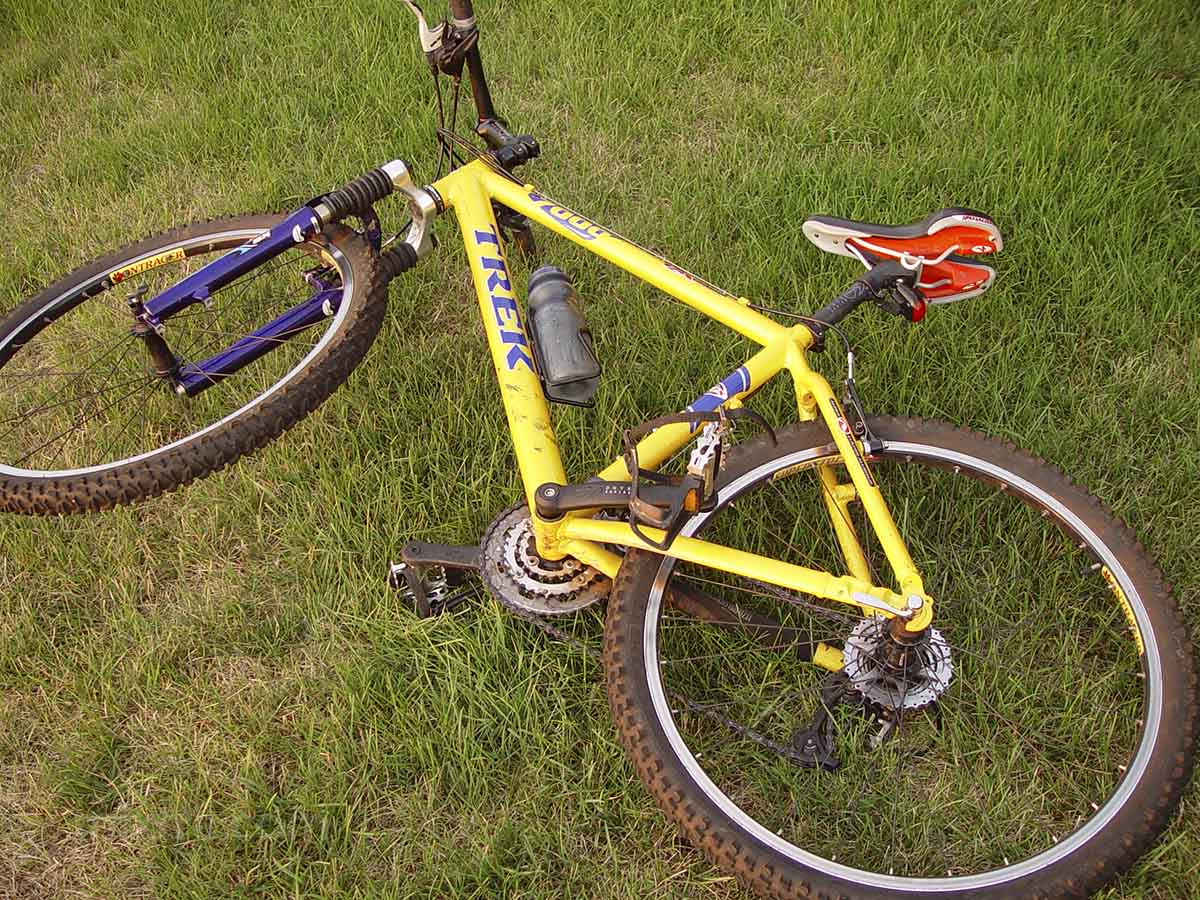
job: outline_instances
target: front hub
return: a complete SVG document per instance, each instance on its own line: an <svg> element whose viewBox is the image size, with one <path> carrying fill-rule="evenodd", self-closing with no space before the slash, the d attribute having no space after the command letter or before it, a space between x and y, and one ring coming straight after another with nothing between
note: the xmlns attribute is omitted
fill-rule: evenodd
<svg viewBox="0 0 1200 900"><path fill-rule="evenodd" d="M127 301L134 320L131 333L134 337L142 341L150 358L155 375L175 385L179 369L179 362L158 330L151 324L142 300L147 291L147 287L141 287L130 296Z"/></svg>

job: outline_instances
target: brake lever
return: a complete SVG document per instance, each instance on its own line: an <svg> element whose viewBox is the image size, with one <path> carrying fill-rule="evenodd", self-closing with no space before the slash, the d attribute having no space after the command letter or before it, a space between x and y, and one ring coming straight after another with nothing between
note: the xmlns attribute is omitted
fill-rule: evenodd
<svg viewBox="0 0 1200 900"><path fill-rule="evenodd" d="M904 316L911 323L916 323L922 321L927 309L926 301L917 289L902 282L897 282L894 288L894 294L900 298L897 304L899 314Z"/></svg>
<svg viewBox="0 0 1200 900"><path fill-rule="evenodd" d="M446 26L445 20L432 28L427 25L423 11L419 5L411 0L402 0L418 20L421 46L432 68L437 68L437 53L440 49Z"/></svg>
<svg viewBox="0 0 1200 900"><path fill-rule="evenodd" d="M926 302L915 285L919 275L919 270L915 272L910 270L890 281L875 298L874 302L882 310L890 314L901 316L911 323L919 322L924 318L926 310Z"/></svg>

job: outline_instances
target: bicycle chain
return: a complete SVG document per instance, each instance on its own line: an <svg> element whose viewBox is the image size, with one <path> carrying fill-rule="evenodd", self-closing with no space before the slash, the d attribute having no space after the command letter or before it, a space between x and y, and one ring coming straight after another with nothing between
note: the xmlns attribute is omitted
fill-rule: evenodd
<svg viewBox="0 0 1200 900"><path fill-rule="evenodd" d="M509 612L532 625L548 637L583 653L596 663L602 665L602 652L552 623L543 614L548 603L554 603L553 615L577 611L607 596L607 580L597 571L572 560L561 569L547 569L528 545L533 533L528 529L528 509L523 503L504 510L488 528L481 543L483 569L480 576L487 591ZM667 689L666 694L672 703L716 722L732 732L794 762L805 764L807 758L797 749L777 742L757 731L695 701L676 690ZM531 608L531 602L541 604L541 609Z"/></svg>
<svg viewBox="0 0 1200 900"><path fill-rule="evenodd" d="M807 765L807 758L795 748L780 744L755 730L700 704L678 691L666 689L667 698L693 712L717 722L732 732L794 762ZM602 665L602 655L601 651L552 624L547 620L532 613L509 608L513 614L527 621L551 638L582 652L598 664Z"/></svg>

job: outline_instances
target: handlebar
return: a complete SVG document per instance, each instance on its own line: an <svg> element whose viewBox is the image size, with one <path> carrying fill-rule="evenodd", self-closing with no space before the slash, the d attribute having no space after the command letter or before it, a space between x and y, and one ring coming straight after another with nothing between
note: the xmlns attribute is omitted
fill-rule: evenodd
<svg viewBox="0 0 1200 900"><path fill-rule="evenodd" d="M915 288L918 272L903 266L899 261L889 259L878 263L853 282L846 290L813 314L808 324L819 343L827 327L836 325L849 315L864 301L877 301L887 311L904 316L910 321L919 321L924 315L925 303ZM898 300L886 302L882 299L884 294L894 290L899 296Z"/></svg>
<svg viewBox="0 0 1200 900"><path fill-rule="evenodd" d="M876 291L860 279L855 281L842 293L813 314L811 318L824 325L835 325L848 316L862 302L873 299L876 295Z"/></svg>
<svg viewBox="0 0 1200 900"><path fill-rule="evenodd" d="M478 46L478 32L471 0L450 0L451 20L434 26L429 26L420 7L415 0L402 0L418 20L422 48L434 72L444 72L458 78L465 63L478 116L479 123L498 119L488 87Z"/></svg>
<svg viewBox="0 0 1200 900"><path fill-rule="evenodd" d="M472 24L474 18L474 14L471 0L450 0L450 9L456 25L465 26Z"/></svg>

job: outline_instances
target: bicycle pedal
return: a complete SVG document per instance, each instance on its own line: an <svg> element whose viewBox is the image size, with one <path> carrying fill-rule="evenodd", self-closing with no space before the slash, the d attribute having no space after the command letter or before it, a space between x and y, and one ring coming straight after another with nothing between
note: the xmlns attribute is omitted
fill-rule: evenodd
<svg viewBox="0 0 1200 900"><path fill-rule="evenodd" d="M413 541L405 545L401 551L401 561L389 564L388 579L389 586L400 593L412 606L418 616L424 618L450 611L480 593L479 587L466 583L467 575L480 569L480 548L472 546L436 544Z"/></svg>

